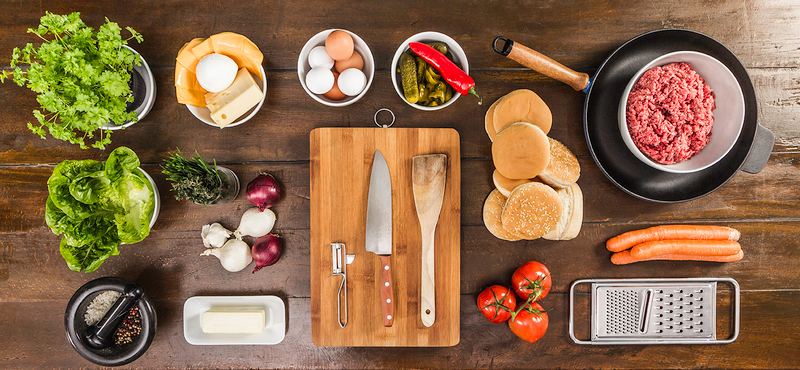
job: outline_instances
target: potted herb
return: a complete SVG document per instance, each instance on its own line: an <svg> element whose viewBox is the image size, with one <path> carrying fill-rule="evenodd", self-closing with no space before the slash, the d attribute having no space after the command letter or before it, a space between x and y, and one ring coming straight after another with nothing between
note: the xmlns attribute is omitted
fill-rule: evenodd
<svg viewBox="0 0 800 370"><path fill-rule="evenodd" d="M162 171L172 183L172 190L176 192L175 196L177 200L188 199L194 203L206 206L213 204L230 202L237 197L240 187L239 180L235 173L229 169L221 166L217 166L214 159L213 165L204 160L197 152L195 158L185 158L179 149L175 153L171 154L162 167Z"/></svg>
<svg viewBox="0 0 800 370"><path fill-rule="evenodd" d="M122 128L135 122L146 114L152 106L155 95L155 87L152 74L140 55L127 46L129 40L143 41L143 36L130 27L125 28L131 36L123 40L120 25L108 20L96 30L88 26L82 21L78 12L67 15L58 15L47 12L41 19L38 28L27 30L45 41L37 47L30 43L22 48L14 48L10 64L13 70L1 71L0 82L11 79L20 86L24 86L38 94L37 98L40 108L32 112L39 124L28 123L28 129L46 139L46 130L55 138L79 145L83 149L90 147L102 149L111 142L109 129ZM132 91L131 84L138 86L138 91Z"/></svg>

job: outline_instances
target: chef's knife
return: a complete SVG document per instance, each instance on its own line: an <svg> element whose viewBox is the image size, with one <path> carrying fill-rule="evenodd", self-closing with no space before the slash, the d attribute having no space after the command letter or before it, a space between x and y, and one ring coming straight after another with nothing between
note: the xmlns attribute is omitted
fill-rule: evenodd
<svg viewBox="0 0 800 370"><path fill-rule="evenodd" d="M377 254L381 261L381 269L380 290L383 324L386 328L392 326L394 315L394 304L391 268L392 240L392 208L391 181L387 161L378 149L376 150L373 161L369 187L366 226L366 250Z"/></svg>

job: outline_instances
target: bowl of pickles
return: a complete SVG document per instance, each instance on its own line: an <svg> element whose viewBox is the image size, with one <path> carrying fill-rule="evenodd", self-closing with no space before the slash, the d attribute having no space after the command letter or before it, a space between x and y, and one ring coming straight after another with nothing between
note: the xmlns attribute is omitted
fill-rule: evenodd
<svg viewBox="0 0 800 370"><path fill-rule="evenodd" d="M418 56L409 49L409 42L419 42L427 44L443 54L465 72L469 73L468 62L464 51L457 42L445 34L430 31L416 34L405 40L399 47L394 55L392 62L392 82L396 91L403 101L415 108L426 111L432 111L444 108L456 101L461 94L457 92L442 78L441 73Z"/></svg>

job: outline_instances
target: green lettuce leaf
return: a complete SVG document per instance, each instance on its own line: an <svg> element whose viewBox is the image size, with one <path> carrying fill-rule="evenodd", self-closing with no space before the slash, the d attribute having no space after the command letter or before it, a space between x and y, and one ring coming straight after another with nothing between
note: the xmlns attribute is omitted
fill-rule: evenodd
<svg viewBox="0 0 800 370"><path fill-rule="evenodd" d="M45 220L53 233L59 235L65 232L69 228L73 226L76 222L54 204L51 197L48 197L46 204Z"/></svg>
<svg viewBox="0 0 800 370"><path fill-rule="evenodd" d="M117 181L128 173L134 170L140 166L140 162L138 156L130 148L124 147L118 147L111 152L108 159L105 163L105 169L106 175L111 182Z"/></svg>
<svg viewBox="0 0 800 370"><path fill-rule="evenodd" d="M87 273L94 271L110 256L119 254L118 247L120 242L116 235L116 231L113 226L105 234L91 243L79 245L70 245L66 238L62 238L60 245L60 251L62 256L70 269L74 271L79 271L83 270Z"/></svg>
<svg viewBox="0 0 800 370"><path fill-rule="evenodd" d="M128 195L123 200L123 205L125 210L125 214L116 213L114 220L117 226L119 236L121 241L127 244L135 243L142 240L149 235L150 230L149 223L154 211L155 199L154 192L150 183L142 173L138 171L128 173L124 180L116 183L118 193Z"/></svg>

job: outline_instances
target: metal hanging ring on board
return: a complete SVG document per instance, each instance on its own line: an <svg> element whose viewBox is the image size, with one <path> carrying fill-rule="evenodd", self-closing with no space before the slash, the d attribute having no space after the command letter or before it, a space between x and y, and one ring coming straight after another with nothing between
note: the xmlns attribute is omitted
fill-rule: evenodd
<svg viewBox="0 0 800 370"><path fill-rule="evenodd" d="M374 122L378 127L387 128L391 126L395 123L395 116L393 112L390 109L386 108L382 108L377 111L376 112L374 116ZM387 125L383 125L379 124L377 118L378 114L383 111L386 111L390 113L392 118L391 122Z"/></svg>

